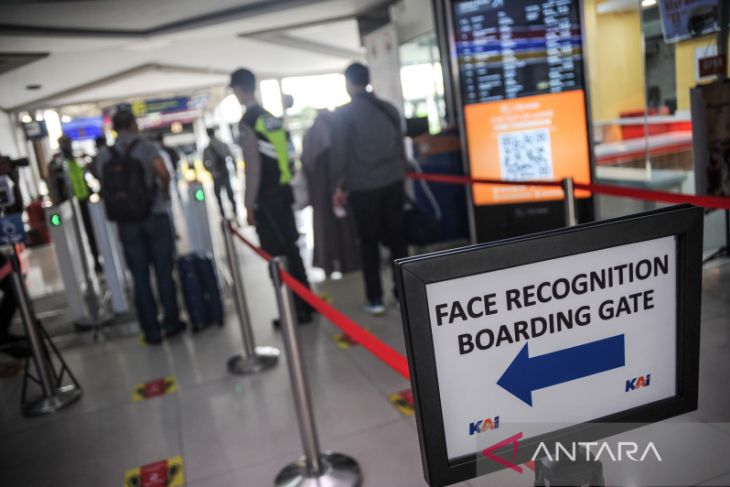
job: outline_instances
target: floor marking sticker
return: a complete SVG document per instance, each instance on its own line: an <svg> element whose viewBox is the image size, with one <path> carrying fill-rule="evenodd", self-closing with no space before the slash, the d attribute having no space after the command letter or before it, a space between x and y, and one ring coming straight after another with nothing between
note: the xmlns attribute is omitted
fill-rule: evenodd
<svg viewBox="0 0 730 487"><path fill-rule="evenodd" d="M135 385L133 389L132 396L133 401L140 401L172 393L177 390L176 378L173 376L169 376L157 379Z"/></svg>
<svg viewBox="0 0 730 487"><path fill-rule="evenodd" d="M170 458L127 470L125 474L124 487L179 487L183 486L185 482L184 473L184 465L182 456L176 456Z"/></svg>
<svg viewBox="0 0 730 487"><path fill-rule="evenodd" d="M335 344L338 348L342 350L346 350L353 347L359 344L349 336L343 333L336 333L338 334L332 335L332 339Z"/></svg>
<svg viewBox="0 0 730 487"><path fill-rule="evenodd" d="M403 415L409 417L414 415L414 408L413 395L411 390L407 389L396 393L389 396L388 401Z"/></svg>

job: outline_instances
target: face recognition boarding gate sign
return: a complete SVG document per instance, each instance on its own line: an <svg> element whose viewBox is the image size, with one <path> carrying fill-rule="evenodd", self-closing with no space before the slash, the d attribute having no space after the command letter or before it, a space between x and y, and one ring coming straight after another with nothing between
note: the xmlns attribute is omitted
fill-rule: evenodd
<svg viewBox="0 0 730 487"><path fill-rule="evenodd" d="M432 486L447 485L531 460L540 444L555 452L555 443L567 444L594 440L697 409L703 209L684 205L601 222L399 260L396 267L422 457L426 481Z"/></svg>

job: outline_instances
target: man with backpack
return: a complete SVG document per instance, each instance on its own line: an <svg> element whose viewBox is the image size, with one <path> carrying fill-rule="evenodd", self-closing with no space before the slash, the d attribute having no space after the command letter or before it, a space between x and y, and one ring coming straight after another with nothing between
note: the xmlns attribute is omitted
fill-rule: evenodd
<svg viewBox="0 0 730 487"><path fill-rule="evenodd" d="M246 184L245 201L248 223L255 226L262 248L272 255L286 257L290 274L303 284L309 286L307 276L297 243L299 236L292 208L294 200L291 184L293 173L292 149L288 134L283 126L282 121L265 110L256 99L256 79L254 74L246 69L239 69L232 73L230 85L239 101L245 108L245 112L239 124L240 144L244 155ZM302 324L312 322L312 308L297 296L295 302L298 322Z"/></svg>
<svg viewBox="0 0 730 487"><path fill-rule="evenodd" d="M233 190L231 184L228 164L229 160L235 164L235 161L227 145L215 137L215 130L212 128L207 128L207 134L210 142L204 151L203 156L204 165L211 174L214 182L214 192L216 196L221 214L225 218L221 193L224 188L234 212L237 218L237 210Z"/></svg>
<svg viewBox="0 0 730 487"><path fill-rule="evenodd" d="M98 172L101 177L102 193L108 219L117 223L127 265L133 276L137 314L146 342L151 345L160 344L164 335L167 339L184 331L186 325L180 320L175 282L173 278L174 258L174 241L168 210L170 175L156 147L140 136L134 115L129 105L120 105L112 118L113 129L118 133L114 146L103 148L97 158ZM164 311L164 318L162 326L158 320L157 307L150 283L150 266L154 267L159 297Z"/></svg>
<svg viewBox="0 0 730 487"><path fill-rule="evenodd" d="M336 111L332 134L330 162L330 179L333 183L333 205L336 211L344 211L345 203L353 213L358 230L362 267L366 290L366 312L375 315L382 315L385 311L380 271L380 242L389 248L391 261L408 255L404 232L405 174L407 162L403 142L403 127L400 114L391 104L379 99L367 89L369 82L369 69L362 64L354 63L345 70L346 88L352 101Z"/></svg>

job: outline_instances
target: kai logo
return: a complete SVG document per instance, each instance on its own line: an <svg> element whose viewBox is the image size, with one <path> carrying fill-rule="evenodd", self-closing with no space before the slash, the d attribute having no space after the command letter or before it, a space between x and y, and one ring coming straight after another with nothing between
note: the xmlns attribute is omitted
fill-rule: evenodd
<svg viewBox="0 0 730 487"><path fill-rule="evenodd" d="M499 416L495 416L493 420L489 418L469 423L469 435L472 436L476 434L484 432L488 430L493 430L499 428Z"/></svg>
<svg viewBox="0 0 730 487"><path fill-rule="evenodd" d="M651 374L647 374L644 376L640 376L626 381L625 388L625 392L629 392L643 387L649 387L651 379Z"/></svg>

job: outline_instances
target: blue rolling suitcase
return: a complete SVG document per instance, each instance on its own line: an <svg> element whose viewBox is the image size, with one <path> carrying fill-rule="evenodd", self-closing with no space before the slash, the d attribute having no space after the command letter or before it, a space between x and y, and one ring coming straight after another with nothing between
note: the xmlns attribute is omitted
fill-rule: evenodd
<svg viewBox="0 0 730 487"><path fill-rule="evenodd" d="M214 323L223 326L223 306L215 270L212 258L195 254L189 254L179 258L178 264L182 290L184 300L193 331L197 331Z"/></svg>
<svg viewBox="0 0 730 487"><path fill-rule="evenodd" d="M189 320L194 331L203 328L206 323L205 303L203 290L198 275L196 261L198 257L193 254L182 256L178 259L178 265L183 297L187 311Z"/></svg>
<svg viewBox="0 0 730 487"><path fill-rule="evenodd" d="M216 324L222 327L224 316L223 305L220 292L218 285L218 281L214 265L213 260L210 256L203 256L197 255L195 263L199 281L202 288L205 302L205 324Z"/></svg>

